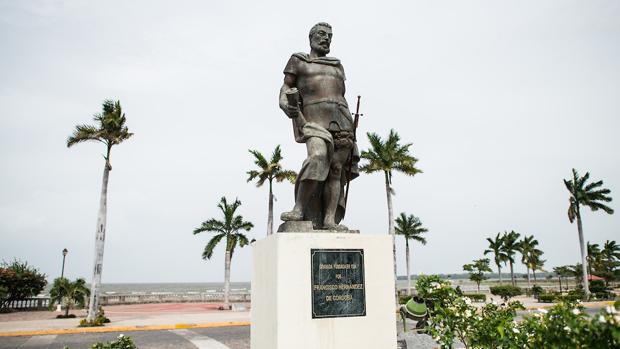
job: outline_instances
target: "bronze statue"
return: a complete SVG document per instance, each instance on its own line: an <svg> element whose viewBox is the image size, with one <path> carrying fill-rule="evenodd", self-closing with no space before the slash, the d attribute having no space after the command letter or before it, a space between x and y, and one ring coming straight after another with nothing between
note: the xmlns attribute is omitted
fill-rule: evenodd
<svg viewBox="0 0 620 349"><path fill-rule="evenodd" d="M359 175L358 169L359 155L354 135L354 123L345 98L345 72L338 58L325 56L330 52L332 29L328 23L317 23L310 31L309 36L311 49L310 53L296 53L291 56L284 70L284 82L280 92L279 105L287 116L292 119L295 138L298 143L305 143L308 155L302 166L295 184L295 205L292 211L282 213L281 217L282 221L311 221L315 229L343 231L349 230L346 226L338 224L344 218L346 207L344 186Z"/></svg>

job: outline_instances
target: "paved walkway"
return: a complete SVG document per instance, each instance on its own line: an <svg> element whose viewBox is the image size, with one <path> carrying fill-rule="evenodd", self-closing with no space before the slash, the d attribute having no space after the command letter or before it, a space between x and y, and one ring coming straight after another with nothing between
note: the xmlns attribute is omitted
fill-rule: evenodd
<svg viewBox="0 0 620 349"><path fill-rule="evenodd" d="M0 337L10 335L64 334L94 332L154 330L189 328L200 328L242 325L248 325L250 318L249 310L245 309L240 311L218 311L219 304L207 303L169 303L167 304L148 304L108 306L104 308L106 315L112 322L103 327L87 328L78 328L79 321L85 317L86 313L82 310L71 311L78 316L73 319L56 319L57 312L43 311L20 312L5 314L0 314Z"/></svg>

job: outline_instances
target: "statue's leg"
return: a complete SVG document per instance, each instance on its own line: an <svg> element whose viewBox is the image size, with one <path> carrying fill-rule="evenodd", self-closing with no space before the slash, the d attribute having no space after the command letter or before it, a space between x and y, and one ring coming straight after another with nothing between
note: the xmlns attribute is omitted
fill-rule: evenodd
<svg viewBox="0 0 620 349"><path fill-rule="evenodd" d="M337 225L335 221L335 216L339 201L341 192L341 181L343 169L349 157L350 149L345 147L335 150L331 163L330 171L328 177L324 190L324 197L326 209L325 208L324 228L329 229L346 230L346 227Z"/></svg>
<svg viewBox="0 0 620 349"><path fill-rule="evenodd" d="M298 221L304 219L303 214L305 207L316 191L319 184L318 180L308 179L303 179L298 184L298 188L294 207L292 211L282 213L281 219L285 221ZM308 161L315 162L319 164L324 163L323 166L327 167L328 156L327 147L324 140L316 137L311 137L306 142L308 157ZM315 167L318 165L314 164L310 166Z"/></svg>

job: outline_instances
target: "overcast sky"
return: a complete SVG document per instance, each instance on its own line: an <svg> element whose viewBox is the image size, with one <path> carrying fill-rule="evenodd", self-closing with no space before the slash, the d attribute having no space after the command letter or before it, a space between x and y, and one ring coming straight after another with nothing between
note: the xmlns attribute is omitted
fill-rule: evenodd
<svg viewBox="0 0 620 349"><path fill-rule="evenodd" d="M394 127L411 149L423 173L412 178L394 174L394 211L417 214L429 230L427 246L413 245L412 272L417 273L462 273L462 265L480 257L487 246L486 238L509 229L537 237L549 268L579 261L577 228L567 220L568 194L562 181L575 168L611 188L615 210L620 197L620 1L374 1L369 3L325 1L28 1L0 0L0 166L0 259L25 259L53 278L60 274L62 248L68 248L66 276L91 278L95 228L103 166L103 145L95 143L66 148L66 139L76 124L89 123L104 99L120 99L134 137L113 149L103 282L195 282L224 280L223 244L210 262L201 260L201 252L210 235L192 236L192 230L209 217L221 217L216 205L222 195L243 201L238 212L256 225L248 237L259 239L266 235L267 188L246 183L246 171L253 167L250 148L269 153L280 143L286 168L299 170L306 148L294 142L290 121L279 109L277 99L285 64L292 53L308 50L308 30L319 20L333 24L332 55L341 59L347 74L347 98L350 104L362 94L359 148L368 148L365 132L376 132L384 137ZM388 222L383 175L363 175L353 183L345 224L366 234L386 234ZM599 244L608 239L620 240L620 212L613 215L583 210L585 239ZM251 248L237 249L232 268L232 281L249 281ZM293 206L293 185L276 184L275 216ZM398 270L404 275L404 242L398 237Z"/></svg>

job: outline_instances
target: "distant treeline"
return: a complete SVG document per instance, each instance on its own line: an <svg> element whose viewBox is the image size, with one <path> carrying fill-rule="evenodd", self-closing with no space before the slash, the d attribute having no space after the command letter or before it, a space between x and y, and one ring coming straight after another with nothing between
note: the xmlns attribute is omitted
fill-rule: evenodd
<svg viewBox="0 0 620 349"><path fill-rule="evenodd" d="M437 274L440 278L445 279L459 280L463 279L468 280L469 278L469 273L455 273L453 274ZM541 276L541 278L558 277L554 273L550 272L541 272L540 274L538 273L536 274ZM485 275L492 279L498 279L499 277L498 273L485 273ZM515 278L527 278L527 273L515 273ZM411 279L415 280L419 278L419 274L412 274ZM408 276L398 276L397 279L400 280L406 280Z"/></svg>

